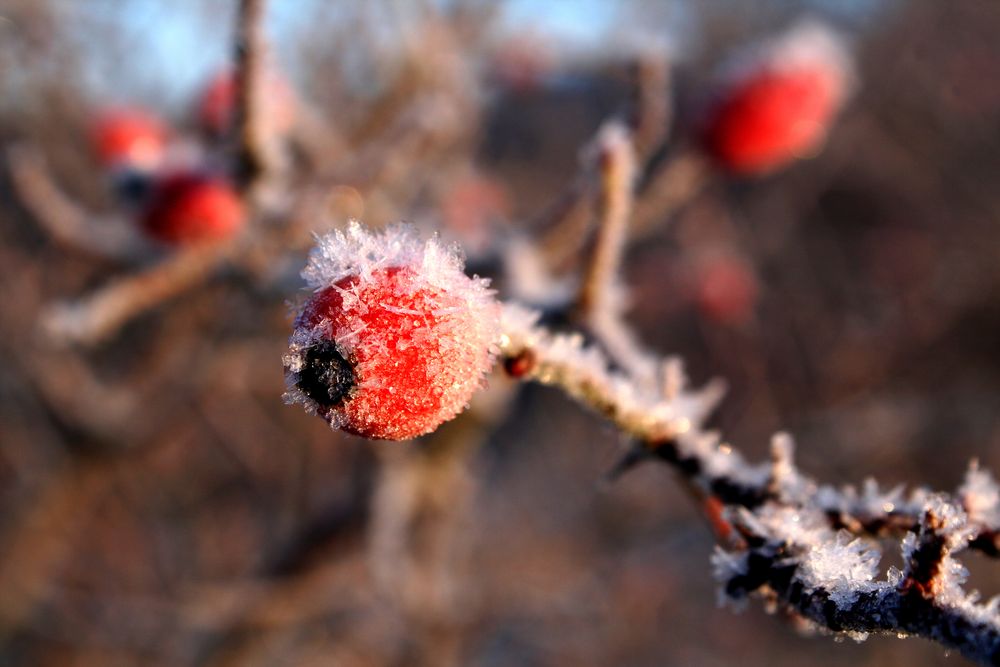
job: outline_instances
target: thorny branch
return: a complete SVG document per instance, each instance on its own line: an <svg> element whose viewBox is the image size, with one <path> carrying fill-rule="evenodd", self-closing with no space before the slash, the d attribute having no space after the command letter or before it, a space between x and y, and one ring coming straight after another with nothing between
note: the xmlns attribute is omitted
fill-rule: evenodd
<svg viewBox="0 0 1000 667"><path fill-rule="evenodd" d="M715 382L698 391L689 390L678 362L663 363L659 390L651 393L627 374L613 369L611 361L599 348L586 346L580 335L551 333L537 324L538 314L510 304L504 312L501 348L506 369L516 377L556 386L584 405L596 411L640 443L631 460L654 458L670 465L701 494L723 504L739 538L715 555L716 572L725 597L738 601L757 590L823 628L835 632L912 634L940 642L985 665L1000 665L1000 599L983 606L960 589L965 574L952 555L969 547L996 557L1000 543L1000 486L974 464L954 498L916 488L905 497L901 488L884 491L871 479L860 490L822 485L798 471L792 459L792 443L786 435L775 436L771 460L753 466L716 433L704 430L705 421L721 397L722 387ZM907 567L903 574L891 570L884 581L874 580L880 552L871 537L899 535Z"/></svg>

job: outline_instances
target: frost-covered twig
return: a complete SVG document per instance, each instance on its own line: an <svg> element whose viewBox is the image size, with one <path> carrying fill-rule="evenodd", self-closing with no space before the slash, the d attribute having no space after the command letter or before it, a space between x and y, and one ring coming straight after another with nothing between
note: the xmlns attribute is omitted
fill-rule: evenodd
<svg viewBox="0 0 1000 667"><path fill-rule="evenodd" d="M748 546L732 553L718 550L712 560L725 598L739 601L755 591L827 630L847 633L860 640L873 633L921 636L960 651L965 657L984 665L1000 665L1000 597L985 605L977 604L977 594L965 594L960 587L967 573L952 555L966 545L974 532L964 511L943 496L928 497L918 531L908 533L902 543L905 571L891 567L884 579L877 577L880 553L875 543L831 530L822 514L812 509L769 504L757 511L739 510L734 521Z"/></svg>
<svg viewBox="0 0 1000 667"><path fill-rule="evenodd" d="M976 605L976 596L960 591L965 572L953 555L969 547L996 556L1000 523L1000 486L974 463L955 497L917 489L904 496L902 488L883 491L870 479L861 488L823 486L799 472L792 459L792 442L787 435L774 437L771 461L751 465L716 433L703 430L703 423L722 395L718 383L697 391L689 390L677 362L662 366L660 387L652 392L626 373L613 370L611 360L597 348L586 346L581 335L551 333L538 325L538 314L516 306L505 306L501 350L507 370L513 376L555 386L604 416L641 443L631 458L654 457L673 466L696 492L728 507L726 513L736 529L730 551L719 550L713 560L726 597L740 600L752 592L763 591L788 609L833 632L887 632L919 635L961 651L966 656L987 665L1000 665L1000 602ZM906 571L890 570L884 582L876 580L879 551L873 536L900 535Z"/></svg>
<svg viewBox="0 0 1000 667"><path fill-rule="evenodd" d="M656 385L658 361L642 347L623 319L624 293L619 277L629 231L629 223L634 202L634 188L638 168L633 137L625 126L616 122L609 122L599 132L596 147L600 178L600 189L597 236L585 272L577 301L577 314L589 333L595 337L613 361L627 371L637 381L648 387Z"/></svg>
<svg viewBox="0 0 1000 667"><path fill-rule="evenodd" d="M613 122L605 125L599 133L597 142L598 158L601 188L599 224L596 242L587 267L579 298L579 307L586 313L592 313L610 308L614 299L614 289L627 239L628 225L633 203L633 191L636 174L636 161L635 152L629 130L619 123Z"/></svg>
<svg viewBox="0 0 1000 667"><path fill-rule="evenodd" d="M645 391L636 385L628 375L611 369L610 361L598 348L586 346L582 334L555 334L538 325L539 313L516 305L506 305L502 317L501 353L511 374L519 378L557 386L576 399L608 418L622 431L639 440L652 442L667 441L693 430L697 431L722 397L724 390L722 382L712 382L698 392L684 390L683 372L676 361L665 361L660 370L661 383L656 392Z"/></svg>

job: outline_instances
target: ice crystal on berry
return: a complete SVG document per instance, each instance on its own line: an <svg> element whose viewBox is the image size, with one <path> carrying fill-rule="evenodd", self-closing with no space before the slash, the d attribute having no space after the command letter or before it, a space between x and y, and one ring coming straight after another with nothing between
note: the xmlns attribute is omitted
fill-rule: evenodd
<svg viewBox="0 0 1000 667"><path fill-rule="evenodd" d="M287 398L325 417L333 427L366 437L399 440L428 433L463 410L493 364L498 338L500 309L486 280L464 274L462 256L456 248L443 246L436 238L423 243L410 226L396 225L374 234L353 221L346 230L320 238L302 275L314 292L296 319L289 352L285 357Z"/></svg>

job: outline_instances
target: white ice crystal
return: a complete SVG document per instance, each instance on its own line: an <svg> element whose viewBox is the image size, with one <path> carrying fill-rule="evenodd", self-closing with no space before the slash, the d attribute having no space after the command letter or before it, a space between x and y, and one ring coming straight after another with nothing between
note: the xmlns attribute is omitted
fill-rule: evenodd
<svg viewBox="0 0 1000 667"><path fill-rule="evenodd" d="M376 272L387 268L405 266L418 268L421 278L431 285L446 287L456 284L456 276L463 276L464 258L459 246L445 246L435 237L425 241L420 238L413 226L402 223L390 225L379 231L372 231L356 220L351 220L345 230L338 230L316 238L316 244L310 253L308 264L301 275L311 289L321 290L349 276L358 276L364 281Z"/></svg>
<svg viewBox="0 0 1000 667"><path fill-rule="evenodd" d="M781 34L763 41L739 53L726 64L721 73L722 80L730 85L737 84L758 74L763 70L779 72L806 68L821 67L825 71L840 78L836 90L841 98L837 103L849 96L856 85L856 77L850 48L844 37L824 23L813 19L804 19Z"/></svg>
<svg viewBox="0 0 1000 667"><path fill-rule="evenodd" d="M506 304L502 311L500 347L504 354L514 356L529 349L537 359L531 376L538 382L558 385L571 396L606 414L626 432L649 441L677 438L689 433L698 433L702 423L721 399L722 386L711 382L699 391L686 391L681 387L649 387L635 382L633 377L613 370L607 356L596 347L587 344L580 334L553 334L537 324L540 314L533 310L514 304ZM671 386L678 379L673 373Z"/></svg>
<svg viewBox="0 0 1000 667"><path fill-rule="evenodd" d="M801 557L797 576L809 591L823 589L829 594L829 599L842 609L846 609L856 602L860 594L876 590L883 584L875 581L881 554L874 544L842 532L809 547Z"/></svg>
<svg viewBox="0 0 1000 667"><path fill-rule="evenodd" d="M984 526L990 529L1000 529L1000 487L990 473L980 469L977 462L973 462L967 471L964 482L957 492L970 521Z"/></svg>
<svg viewBox="0 0 1000 667"><path fill-rule="evenodd" d="M318 238L302 276L316 293L298 315L285 359L287 400L302 403L309 412L322 412L333 427L370 438L406 439L425 434L462 411L482 384L484 375L493 365L499 339L500 306L485 280L464 274L462 256L457 247L446 247L435 238L423 242L413 227L401 224L372 232L353 220L347 228Z"/></svg>

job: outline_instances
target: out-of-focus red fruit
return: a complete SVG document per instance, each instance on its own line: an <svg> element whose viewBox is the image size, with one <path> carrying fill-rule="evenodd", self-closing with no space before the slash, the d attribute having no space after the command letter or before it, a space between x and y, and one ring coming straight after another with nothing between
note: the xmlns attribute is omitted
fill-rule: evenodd
<svg viewBox="0 0 1000 667"><path fill-rule="evenodd" d="M200 97L197 110L199 123L209 133L215 135L225 134L231 127L235 119L236 97L236 84L234 72L227 71L218 74L207 83ZM294 122L295 110L294 96L290 87L284 79L275 74L267 76L264 100L266 113L270 115L270 120L276 133L285 134L290 130Z"/></svg>
<svg viewBox="0 0 1000 667"><path fill-rule="evenodd" d="M150 201L142 220L143 228L152 237L168 244L181 244L219 241L232 237L243 226L245 215L244 208L238 195L226 181L204 174L187 172L169 175L154 185Z"/></svg>
<svg viewBox="0 0 1000 667"><path fill-rule="evenodd" d="M850 63L846 50L835 35L818 25L810 24L794 29L741 62L739 72L728 82L706 120L703 137L706 150L725 169L741 174L756 175L774 171L797 159L807 157L819 150L835 117L847 96L852 80Z"/></svg>
<svg viewBox="0 0 1000 667"><path fill-rule="evenodd" d="M759 291L759 284L752 268L744 259L731 255L722 255L702 260L694 269L694 298L699 311L706 317L716 322L731 325L743 324L750 320L757 302Z"/></svg>
<svg viewBox="0 0 1000 667"><path fill-rule="evenodd" d="M150 113L139 108L118 108L104 111L96 118L91 130L91 141L98 159L106 168L129 169L144 171L151 171L157 168L163 159L168 136L167 130L160 120Z"/></svg>

